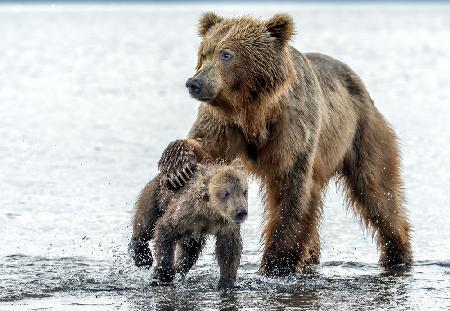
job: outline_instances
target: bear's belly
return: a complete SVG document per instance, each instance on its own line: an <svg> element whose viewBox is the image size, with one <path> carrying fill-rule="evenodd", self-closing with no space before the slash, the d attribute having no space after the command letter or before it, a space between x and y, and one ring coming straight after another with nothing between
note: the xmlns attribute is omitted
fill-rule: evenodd
<svg viewBox="0 0 450 311"><path fill-rule="evenodd" d="M188 237L198 239L205 235L215 235L218 231L222 230L220 225L213 222L209 222L205 220L200 220L195 222L195 226L193 226L187 230L186 231L184 235L190 236Z"/></svg>

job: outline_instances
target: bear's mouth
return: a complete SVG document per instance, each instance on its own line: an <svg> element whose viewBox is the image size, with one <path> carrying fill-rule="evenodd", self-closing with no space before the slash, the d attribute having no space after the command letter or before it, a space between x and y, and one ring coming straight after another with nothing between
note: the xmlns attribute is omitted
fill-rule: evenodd
<svg viewBox="0 0 450 311"><path fill-rule="evenodd" d="M235 220L234 220L236 224L241 224L246 221L247 217L243 217L245 218L235 218Z"/></svg>
<svg viewBox="0 0 450 311"><path fill-rule="evenodd" d="M206 96L202 97L193 97L196 99L203 102L207 102L214 106L215 104L216 106L214 99L216 98L214 97L209 96Z"/></svg>
<svg viewBox="0 0 450 311"><path fill-rule="evenodd" d="M218 95L213 98L205 100L202 100L211 106L216 108L220 108L223 112L228 114L231 115L236 109L226 98L219 93Z"/></svg>
<svg viewBox="0 0 450 311"><path fill-rule="evenodd" d="M206 102L210 102L215 101L218 96L217 95L213 90L210 90L206 87L205 87L198 93L192 92L190 88L189 91L189 92L192 97L200 101Z"/></svg>

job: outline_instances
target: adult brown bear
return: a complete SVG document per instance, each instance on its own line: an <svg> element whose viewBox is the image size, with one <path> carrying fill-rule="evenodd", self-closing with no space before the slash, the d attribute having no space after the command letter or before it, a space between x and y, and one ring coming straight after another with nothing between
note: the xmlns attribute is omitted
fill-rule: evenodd
<svg viewBox="0 0 450 311"><path fill-rule="evenodd" d="M186 139L165 150L160 169L168 184L174 187L182 186L189 175L186 171L206 156L230 161L236 157L242 158L247 168L260 178L265 192L266 213L264 234L264 251L260 271L267 275L285 275L300 269L307 263L318 263L320 255L320 247L318 225L322 207L321 192L334 175L344 184L349 201L367 226L374 230L382 264L387 267L411 263L410 230L405 211L396 135L375 106L359 77L346 65L328 56L320 54L302 54L288 44L294 29L293 19L285 14L278 14L266 21L247 17L228 19L206 12L200 19L199 33L203 38L198 55L197 73L185 83L192 96L201 101L197 119Z"/></svg>

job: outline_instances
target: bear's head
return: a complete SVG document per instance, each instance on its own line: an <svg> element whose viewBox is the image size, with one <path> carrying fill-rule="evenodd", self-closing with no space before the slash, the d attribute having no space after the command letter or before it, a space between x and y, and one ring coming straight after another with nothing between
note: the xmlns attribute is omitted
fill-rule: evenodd
<svg viewBox="0 0 450 311"><path fill-rule="evenodd" d="M197 71L193 77L187 80L186 86L193 97L226 111L240 110L245 106L253 103L266 96L272 96L289 84L295 76L295 70L287 48L294 29L294 22L288 14L278 14L267 20L262 20L246 17L226 19L210 12L202 15L199 26L199 33L203 40L200 45L198 55Z"/></svg>
<svg viewBox="0 0 450 311"><path fill-rule="evenodd" d="M248 187L247 178L243 170L235 165L231 165L227 166L222 166L215 170L209 179L206 192L204 199L209 200L210 212L217 217L228 222L233 222L239 224L246 220L248 213L248 201L247 203Z"/></svg>

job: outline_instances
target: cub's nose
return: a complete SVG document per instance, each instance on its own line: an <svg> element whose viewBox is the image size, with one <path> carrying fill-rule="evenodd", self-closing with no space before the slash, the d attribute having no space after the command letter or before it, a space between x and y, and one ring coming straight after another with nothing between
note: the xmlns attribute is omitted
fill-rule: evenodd
<svg viewBox="0 0 450 311"><path fill-rule="evenodd" d="M189 89L189 93L194 97L199 95L201 91L202 84L201 80L197 79L189 78L186 83L185 86Z"/></svg>
<svg viewBox="0 0 450 311"><path fill-rule="evenodd" d="M248 213L246 208L241 208L243 207L236 209L236 218L239 220L243 220L247 217Z"/></svg>

